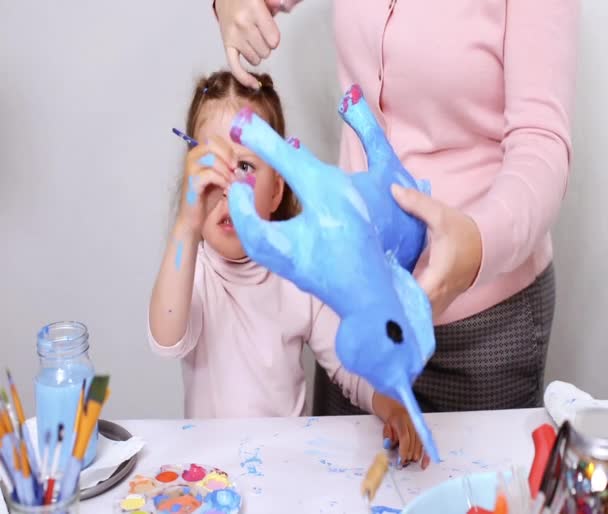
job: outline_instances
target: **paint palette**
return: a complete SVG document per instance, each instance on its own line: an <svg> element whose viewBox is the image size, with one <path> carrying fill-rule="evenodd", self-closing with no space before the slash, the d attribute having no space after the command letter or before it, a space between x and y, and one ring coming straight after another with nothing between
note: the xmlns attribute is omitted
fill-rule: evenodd
<svg viewBox="0 0 608 514"><path fill-rule="evenodd" d="M118 499L114 507L114 514L235 514L240 512L242 504L241 496L228 474L218 468L191 463L184 465L166 465L152 473L144 475L136 475L131 479L127 493Z"/></svg>

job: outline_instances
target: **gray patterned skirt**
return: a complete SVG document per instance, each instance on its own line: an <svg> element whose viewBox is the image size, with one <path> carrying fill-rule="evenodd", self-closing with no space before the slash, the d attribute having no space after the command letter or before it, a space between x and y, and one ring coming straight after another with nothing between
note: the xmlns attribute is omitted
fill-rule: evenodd
<svg viewBox="0 0 608 514"><path fill-rule="evenodd" d="M499 304L468 318L435 328L437 346L436 351L413 387L422 410L427 412L440 411L485 410L534 407L542 405L544 371L555 305L555 282L554 269L552 263L530 286ZM332 384L324 370L317 365L315 380L313 415L342 415L363 413L343 396L338 386Z"/></svg>

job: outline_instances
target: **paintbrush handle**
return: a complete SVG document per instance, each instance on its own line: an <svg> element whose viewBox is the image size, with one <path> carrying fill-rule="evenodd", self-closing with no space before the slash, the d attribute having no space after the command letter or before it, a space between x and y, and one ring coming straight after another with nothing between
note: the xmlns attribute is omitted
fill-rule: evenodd
<svg viewBox="0 0 608 514"><path fill-rule="evenodd" d="M79 433L73 451L73 456L81 460L83 459L92 434L97 423L101 410L102 405L95 401L89 401L87 405L86 412L83 412L81 419Z"/></svg>
<svg viewBox="0 0 608 514"><path fill-rule="evenodd" d="M22 427L24 438L26 444L27 452L29 456L29 461L32 472L35 477L40 476L40 470L38 464L38 456L36 452L32 443L30 434L27 425L24 423Z"/></svg>
<svg viewBox="0 0 608 514"><path fill-rule="evenodd" d="M72 455L68 461L61 483L59 493L59 501L65 500L71 497L75 492L78 483L79 477L82 467L82 458L80 460L73 456Z"/></svg>

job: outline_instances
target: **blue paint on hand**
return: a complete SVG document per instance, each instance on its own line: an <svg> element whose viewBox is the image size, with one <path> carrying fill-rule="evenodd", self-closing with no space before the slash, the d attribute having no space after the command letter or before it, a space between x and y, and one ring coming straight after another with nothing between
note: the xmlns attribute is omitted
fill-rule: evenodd
<svg viewBox="0 0 608 514"><path fill-rule="evenodd" d="M211 153L207 153L209 154L206 154L202 157L198 161L201 166L207 167L211 167L214 165L215 161L215 155Z"/></svg>
<svg viewBox="0 0 608 514"><path fill-rule="evenodd" d="M303 208L297 217L280 223L262 220L256 212L253 192L245 184L233 183L228 194L230 214L240 240L247 254L255 261L318 298L338 314L341 320L336 339L336 352L345 369L366 379L377 391L398 401L406 407L426 451L435 463L440 459L431 431L426 423L412 389L413 384L434 352L435 344L431 304L411 273L425 245L426 229L424 223L402 210L391 196L391 186L395 183L425 193L430 193L430 184L415 179L402 165L368 106L358 86L353 86L342 100L340 110L342 117L357 133L366 151L369 170L354 175L320 161L302 145L291 145L250 109L243 109L232 124L231 137L256 153L283 177L297 196Z"/></svg>
<svg viewBox="0 0 608 514"><path fill-rule="evenodd" d="M183 251L184 245L183 241L178 241L177 244L175 259L175 265L178 270L182 267L181 266L183 255Z"/></svg>
<svg viewBox="0 0 608 514"><path fill-rule="evenodd" d="M385 438L383 441L383 448L387 450L392 448L392 442L390 438Z"/></svg>
<svg viewBox="0 0 608 514"><path fill-rule="evenodd" d="M190 205L194 205L196 203L198 195L195 189L196 185L197 177L189 176L188 179L188 190L186 196L187 203Z"/></svg>

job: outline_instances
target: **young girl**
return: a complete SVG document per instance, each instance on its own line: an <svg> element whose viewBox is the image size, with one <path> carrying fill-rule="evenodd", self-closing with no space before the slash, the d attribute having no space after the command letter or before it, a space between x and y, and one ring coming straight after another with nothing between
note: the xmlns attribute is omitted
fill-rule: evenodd
<svg viewBox="0 0 608 514"><path fill-rule="evenodd" d="M188 114L187 134L200 143L188 152L182 183L179 213L153 290L149 312L149 340L154 351L162 356L182 359L186 418L278 416L301 416L305 406L306 381L301 361L303 346L307 342L318 361L353 404L378 415L385 423L385 436L400 447L401 462L422 459L422 449L406 411L400 404L375 392L364 380L347 372L341 365L335 353L335 336L339 322L335 313L312 296L252 261L246 256L231 222L226 192L234 180L244 180L254 188L256 210L263 218L279 221L295 216L297 203L289 187L275 171L248 149L229 140L231 122L240 108L249 106L281 135L285 137L285 124L280 101L269 75L255 75L261 86L255 90L244 87L228 72L218 72L198 82Z"/></svg>

